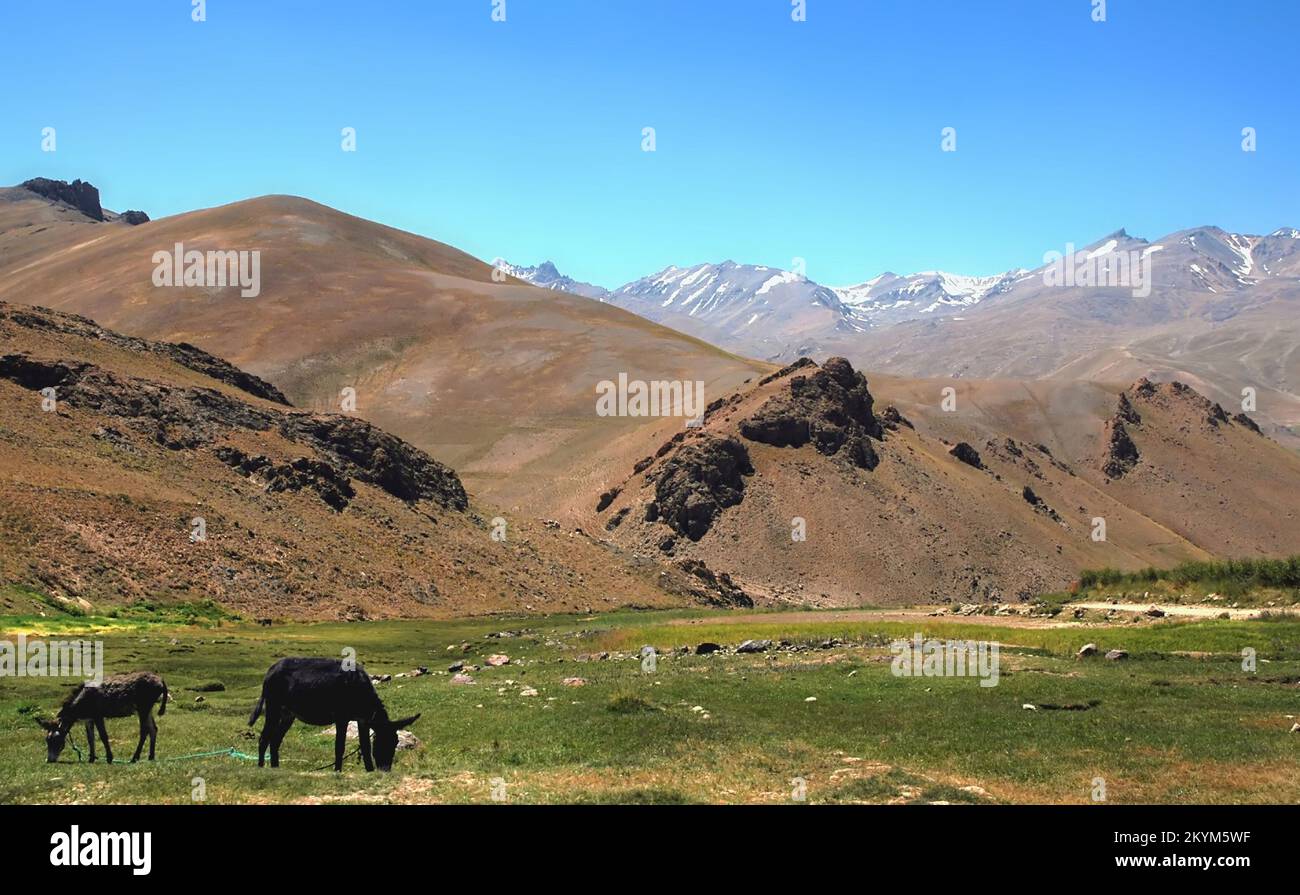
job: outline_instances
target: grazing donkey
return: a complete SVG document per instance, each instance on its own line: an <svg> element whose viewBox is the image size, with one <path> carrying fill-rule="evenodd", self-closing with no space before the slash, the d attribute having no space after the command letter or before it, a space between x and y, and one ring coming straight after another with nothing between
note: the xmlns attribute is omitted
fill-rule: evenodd
<svg viewBox="0 0 1300 895"><path fill-rule="evenodd" d="M357 721L361 753L366 770L390 771L398 742L398 732L419 718L419 714L391 722L367 672L358 664L347 670L340 659L291 657L279 660L266 672L260 697L249 718L250 727L265 710L265 721L259 741L259 767L265 765L265 755L269 745L272 768L279 766L279 746L295 719L311 725L324 726L333 723L336 729L334 771L342 771L348 722ZM374 730L373 761L370 734Z"/></svg>
<svg viewBox="0 0 1300 895"><path fill-rule="evenodd" d="M107 677L99 683L87 682L79 686L63 704L55 721L39 721L46 730L47 762L56 762L64 747L69 731L74 723L84 720L89 744L89 762L95 762L95 729L103 742L107 762L112 764L113 756L103 719L126 717L134 713L139 717L140 739L132 759L133 764L139 760L146 735L149 739L149 760L154 761L158 727L152 713L154 704L160 701L158 716L164 715L169 695L166 684L160 676L150 672L135 672Z"/></svg>

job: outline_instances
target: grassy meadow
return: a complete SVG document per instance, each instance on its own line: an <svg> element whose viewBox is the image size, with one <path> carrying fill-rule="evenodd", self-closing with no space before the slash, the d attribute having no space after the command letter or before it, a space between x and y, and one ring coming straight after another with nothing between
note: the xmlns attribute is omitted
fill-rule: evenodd
<svg viewBox="0 0 1300 895"><path fill-rule="evenodd" d="M1300 735L1288 732L1300 713L1300 622L1293 618L1082 624L1066 620L949 619L868 612L820 613L626 612L606 615L258 626L192 612L182 620L141 611L112 618L0 618L5 637L87 631L104 641L106 674L147 668L165 677L173 698L159 724L158 762L126 765L138 736L134 717L107 722L118 764L82 764L70 747L57 764L47 764L37 716L52 716L71 684L59 678L0 677L0 803L119 803L415 802L461 803L771 803L1093 803L1094 778L1104 779L1107 803L1300 803ZM267 666L285 655L341 656L347 647L372 675L429 671L376 684L392 716L423 712L412 728L421 745L399 753L392 774L366 774L353 754L341 774L317 769L332 762L333 738L297 723L285 738L277 771L233 755L186 757L225 749L256 756L258 729L245 726ZM891 673L889 642L920 631L928 638L993 640L1001 645L998 685L982 688L977 678L899 677ZM682 655L673 651L709 640L730 648L752 637L804 647L749 654ZM1075 651L1087 642L1130 653L1126 660L1075 659ZM472 684L454 684L447 667L458 660L476 666ZM643 671L639 650L649 643L660 652L653 672ZM1241 666L1243 647L1253 647L1259 661L1253 674ZM490 654L508 655L509 665L489 667ZM85 752L81 727L71 736Z"/></svg>

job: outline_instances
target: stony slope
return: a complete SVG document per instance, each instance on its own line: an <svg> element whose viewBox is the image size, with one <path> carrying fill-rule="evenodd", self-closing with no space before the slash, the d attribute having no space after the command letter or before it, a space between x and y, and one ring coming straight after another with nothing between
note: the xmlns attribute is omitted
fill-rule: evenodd
<svg viewBox="0 0 1300 895"><path fill-rule="evenodd" d="M510 281L495 282L492 267L447 245L350 216L303 199L275 195L130 226L63 219L77 213L15 189L0 196L0 298L83 314L110 328L146 338L192 343L276 384L298 407L338 411L343 388L356 389L356 413L457 468L472 492L497 505L541 518L538 495L561 472L575 481L600 482L608 456L621 461L620 440L640 430L645 420L595 416L595 384L626 372L631 378L703 381L708 392L720 392L768 369L611 306ZM241 298L236 288L154 287L152 253L171 250L180 241L187 250L260 250L262 287L257 299Z"/></svg>
<svg viewBox="0 0 1300 895"><path fill-rule="evenodd" d="M0 302L0 572L2 611L33 611L23 588L96 610L140 599L167 601L211 599L244 615L318 618L472 614L493 611L569 611L615 605L675 605L718 596L686 574L663 577L660 568L552 527L510 518L504 542L491 538L493 511L470 501L455 471L415 447L355 416L301 411L289 405L275 387L195 348L150 342L104 330L85 318ZM194 538L197 517L203 520L204 538Z"/></svg>
<svg viewBox="0 0 1300 895"><path fill-rule="evenodd" d="M1058 413L1027 413L1006 395L998 404L969 389L957 396L959 412L946 413L937 405L939 385L923 399L914 382L886 385L898 407L874 400L864 378L842 359L818 367L807 362L718 403L703 426L651 451L590 513L613 543L683 564L702 562L758 597L817 605L894 604L927 600L1017 599L1068 586L1082 567L1136 567L1212 555L1276 555L1300 550L1300 526L1292 497L1300 486L1300 459L1187 388L1140 383L1120 396L1094 386L1074 386L1083 393L1041 395L1078 415L1071 427L1054 428ZM1108 476L1110 420L1125 402L1142 416L1128 428L1140 454L1123 477ZM1106 519L1106 541L1094 541L1093 519ZM792 538L802 519L806 540Z"/></svg>

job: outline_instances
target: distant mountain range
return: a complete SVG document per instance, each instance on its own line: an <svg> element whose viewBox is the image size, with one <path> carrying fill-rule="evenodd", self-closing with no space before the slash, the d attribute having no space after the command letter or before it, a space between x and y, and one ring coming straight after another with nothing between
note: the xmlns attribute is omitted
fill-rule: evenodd
<svg viewBox="0 0 1300 895"><path fill-rule="evenodd" d="M932 271L903 276L888 272L850 286L824 286L801 275L769 267L725 262L667 269L612 290L575 281L548 265L510 268L521 280L609 303L734 352L784 364L802 356L842 355L869 370L913 377L1035 378L1056 376L1122 383L1144 376L1190 381L1224 404L1240 402L1243 387L1270 393L1260 410L1275 435L1300 446L1294 428L1300 425L1300 354L1289 348L1300 340L1300 230L1285 227L1266 235L1246 235L1208 226L1175 232L1153 242L1118 231L1074 249L1068 265L1102 271L1101 280L1087 281L1082 274L1053 279L1054 263L984 277ZM1106 280L1107 267L1126 271L1126 277Z"/></svg>
<svg viewBox="0 0 1300 895"><path fill-rule="evenodd" d="M563 275L550 261L531 267L504 264L505 271L530 284L613 303L657 322L687 324L683 330L699 335L729 332L728 349L743 350L745 345L790 344L784 330L806 324L810 317L826 318L830 332L858 332L913 320L935 319L962 313L985 301L1036 293L1045 285L1046 264L1036 269L1015 269L990 276L973 276L934 270L902 276L888 271L853 286L824 286L798 273L765 266L725 262L670 267L612 290ZM1104 261L1106 256L1131 251L1144 259L1165 251L1159 259L1152 258L1153 287L1161 290L1182 289L1218 294L1249 288L1267 280L1300 278L1300 230L1283 227L1264 237L1231 233L1212 226L1177 232L1153 243L1130 236L1122 229L1076 250L1076 254ZM761 356L770 361L790 360L789 356L778 353Z"/></svg>

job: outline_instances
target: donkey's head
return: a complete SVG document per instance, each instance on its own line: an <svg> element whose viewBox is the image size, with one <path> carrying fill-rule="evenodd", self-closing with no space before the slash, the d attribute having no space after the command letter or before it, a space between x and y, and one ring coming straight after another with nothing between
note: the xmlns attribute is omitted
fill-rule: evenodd
<svg viewBox="0 0 1300 895"><path fill-rule="evenodd" d="M47 762L52 763L57 761L65 745L69 728L56 721L52 721L39 718L38 722L42 728L46 730Z"/></svg>
<svg viewBox="0 0 1300 895"><path fill-rule="evenodd" d="M421 716L417 714L407 718L391 721L384 717L379 717L372 720L372 733L373 755L376 767L381 771L387 772L391 769L398 743L398 731L407 727Z"/></svg>

